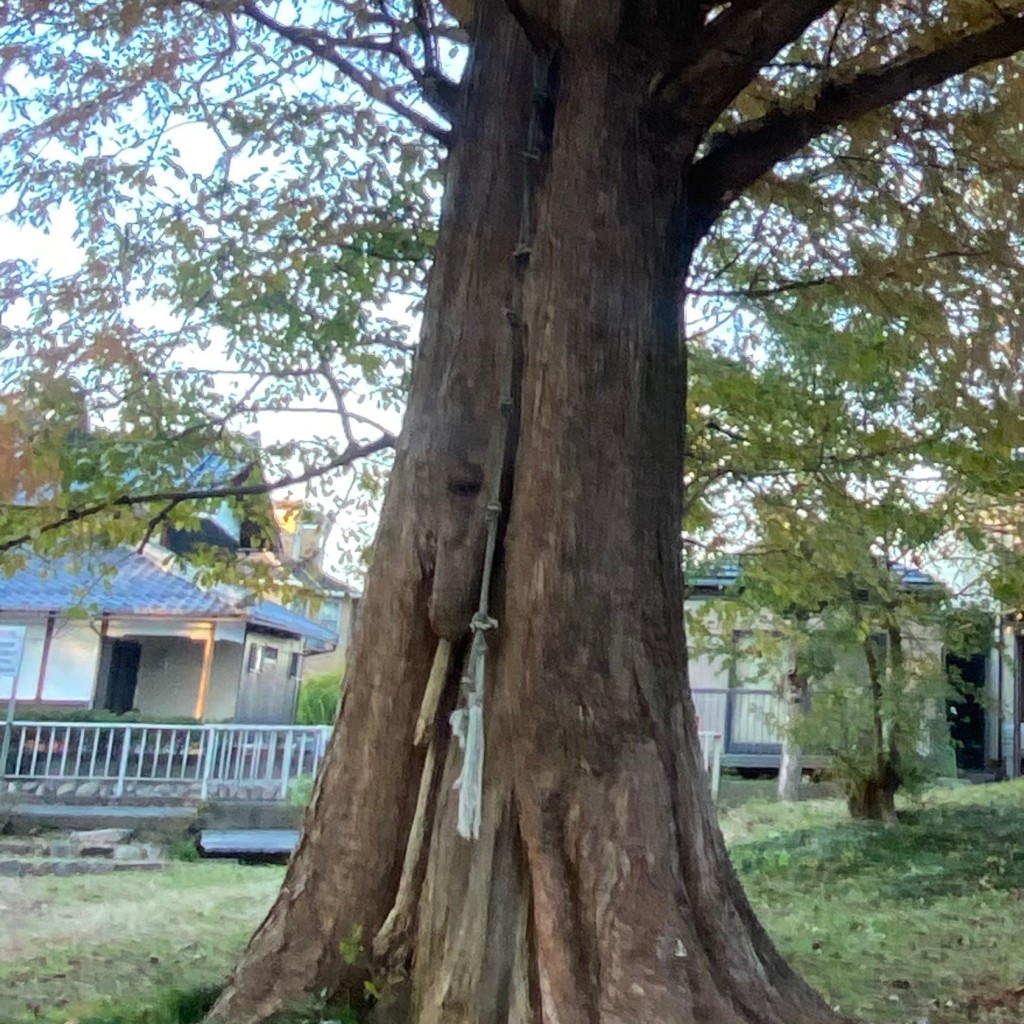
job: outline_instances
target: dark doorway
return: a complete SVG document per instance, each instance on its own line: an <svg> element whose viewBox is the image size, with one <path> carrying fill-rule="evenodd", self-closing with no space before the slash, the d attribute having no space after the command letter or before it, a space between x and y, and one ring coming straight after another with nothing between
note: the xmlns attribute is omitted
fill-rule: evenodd
<svg viewBox="0 0 1024 1024"><path fill-rule="evenodd" d="M123 714L133 709L138 678L138 673L141 657L141 644L136 641L117 639L112 644L107 681L106 708L114 713Z"/></svg>
<svg viewBox="0 0 1024 1024"><path fill-rule="evenodd" d="M986 655L980 653L967 656L946 654L946 668L955 693L948 702L948 717L951 738L955 743L957 768L963 772L984 771L986 767L985 735L986 731L986 715L984 704L986 673Z"/></svg>

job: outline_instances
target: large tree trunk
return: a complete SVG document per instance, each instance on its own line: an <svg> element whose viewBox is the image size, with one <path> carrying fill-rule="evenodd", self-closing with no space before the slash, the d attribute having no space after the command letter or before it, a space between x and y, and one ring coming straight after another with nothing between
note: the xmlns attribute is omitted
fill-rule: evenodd
<svg viewBox="0 0 1024 1024"><path fill-rule="evenodd" d="M338 956L338 942L358 933L367 947L377 935L374 968L383 997L379 1017L404 1024L734 1024L796 1024L829 1019L826 1006L783 962L755 918L731 868L712 810L686 679L680 541L685 409L685 355L678 320L685 265L685 178L644 128L642 111L652 76L630 45L560 31L557 114L534 194L531 262L520 293L510 300L510 193L519 188L529 97L520 38L494 5L480 1L469 96L452 163L424 346L353 654L342 718L281 896L254 940L214 1016L250 1024L302 994L359 980ZM518 443L494 606L500 622L487 677L484 796L480 839L471 843L457 836L454 782L462 758L442 724L456 697L457 655L427 761L413 747L413 729L437 634L457 640L472 613L466 581L480 579L479 497L468 498L497 456L484 458L509 334L500 307L513 300L523 352ZM460 473L476 462L475 478L437 473L429 461L443 454ZM471 459L437 450L457 436ZM377 932L396 897L404 909ZM445 500L452 489L469 511Z"/></svg>

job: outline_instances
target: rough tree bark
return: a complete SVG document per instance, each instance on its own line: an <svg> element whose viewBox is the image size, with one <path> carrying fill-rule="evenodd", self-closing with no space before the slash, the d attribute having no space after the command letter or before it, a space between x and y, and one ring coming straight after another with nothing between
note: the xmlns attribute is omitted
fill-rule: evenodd
<svg viewBox="0 0 1024 1024"><path fill-rule="evenodd" d="M646 4L624 39L614 3L605 19L587 5L517 4L524 36L499 0L480 0L474 27L474 57L448 173L448 187L420 359L348 671L345 704L285 886L213 1013L213 1019L254 1024L312 992L353 992L371 970L384 990L380 1018L419 1024L797 1023L829 1020L828 1008L785 964L754 917L730 865L710 802L687 685L680 550L686 372L679 314L692 237L681 158L645 115L654 68L644 53L681 44L675 4ZM479 572L502 362L513 339L521 348L518 437L494 603L501 624L489 663L482 835L471 844L454 829L457 752L446 739ZM556 114L533 187L530 267L512 287L532 69L526 34L535 47L558 50ZM455 650L429 756L413 745L415 724L438 636L453 640ZM373 955L352 966L341 961L338 943L356 935ZM419 897L380 937L401 885Z"/></svg>
<svg viewBox="0 0 1024 1024"><path fill-rule="evenodd" d="M214 1009L211 1019L254 1022L324 991L357 999L363 991L367 962L345 963L338 944L356 938L367 948L393 906L425 756L413 742L416 721L439 636L458 642L475 607L484 539L483 495L488 491L489 456L509 334L506 312L513 298L513 254L520 232L522 147L530 112L532 65L528 43L501 1L480 5L474 63L467 73L460 137L449 158L445 204L405 423L398 445L359 618L349 655L343 705L306 817L304 832L279 896Z"/></svg>

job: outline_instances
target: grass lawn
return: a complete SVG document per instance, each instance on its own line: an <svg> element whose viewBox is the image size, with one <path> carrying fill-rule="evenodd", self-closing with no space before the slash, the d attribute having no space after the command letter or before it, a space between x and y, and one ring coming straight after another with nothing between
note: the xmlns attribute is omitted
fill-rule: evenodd
<svg viewBox="0 0 1024 1024"><path fill-rule="evenodd" d="M722 822L736 866L759 914L787 957L838 1007L878 1024L1003 1024L1024 1019L1024 954L1019 937L1024 926L1024 782L933 791L920 803L903 805L901 825L885 827L849 822L838 801L818 800L787 806L757 801L723 810ZM141 1007L169 990L215 984L223 978L272 899L281 878L281 869L216 863L177 863L163 873L50 879L0 879L0 1023L89 1021L88 1009L106 999Z"/></svg>
<svg viewBox="0 0 1024 1024"><path fill-rule="evenodd" d="M837 801L815 801L799 805L751 804L726 811L722 822L738 872L757 911L787 958L836 1006L871 1021L916 1024L988 1024L1024 1020L1024 949L1020 946L1024 918L1024 782L933 791L920 803L903 805L901 825L889 827L850 822Z"/></svg>
<svg viewBox="0 0 1024 1024"><path fill-rule="evenodd" d="M65 1022L77 1019L103 1000L139 1006L172 988L186 990L222 981L271 903L284 873L281 867L240 867L231 861L189 863L174 862L165 871L70 877L0 878L0 1023L13 1024L25 1021Z"/></svg>

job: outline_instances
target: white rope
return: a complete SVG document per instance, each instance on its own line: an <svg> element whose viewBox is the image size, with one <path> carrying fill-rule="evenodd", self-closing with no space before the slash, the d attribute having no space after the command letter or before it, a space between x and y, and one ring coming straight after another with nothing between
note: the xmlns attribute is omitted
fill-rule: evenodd
<svg viewBox="0 0 1024 1024"><path fill-rule="evenodd" d="M519 239L513 254L517 269L515 299L505 314L512 332L500 398L500 418L491 485L492 491L486 510L488 529L478 608L470 624L473 636L465 673L462 678L464 703L450 715L450 725L463 754L463 762L454 787L459 793L457 829L462 837L475 840L479 837L482 817L484 750L484 708L487 646L486 634L496 629L499 623L489 615L490 592L501 512L501 486L514 403L513 395L514 351L520 323L516 310L521 300L521 275L528 265L531 251L529 236L531 219L530 206L532 184L530 170L524 172ZM533 109L528 128L527 148L523 155L528 162L540 159L538 102L546 99L550 57L539 56L535 59Z"/></svg>
<svg viewBox="0 0 1024 1024"><path fill-rule="evenodd" d="M483 716L486 668L487 632L496 628L497 622L484 614L478 614L471 623L474 633L464 683L468 684L465 706L454 711L450 717L451 727L463 753L463 763L454 787L459 792L457 831L465 839L479 838L482 814L484 748L484 721Z"/></svg>

